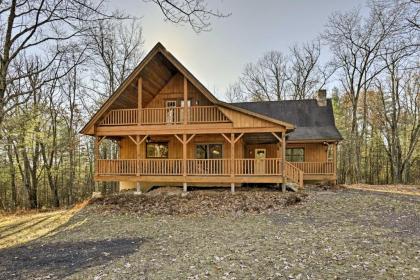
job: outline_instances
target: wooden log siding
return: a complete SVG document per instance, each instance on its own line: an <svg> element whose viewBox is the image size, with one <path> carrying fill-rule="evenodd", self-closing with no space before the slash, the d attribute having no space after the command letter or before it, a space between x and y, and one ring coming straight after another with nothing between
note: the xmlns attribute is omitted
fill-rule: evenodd
<svg viewBox="0 0 420 280"><path fill-rule="evenodd" d="M291 162L291 164L302 170L305 174L309 174L313 175L320 174L334 174L334 162L332 161L328 161L326 162Z"/></svg>

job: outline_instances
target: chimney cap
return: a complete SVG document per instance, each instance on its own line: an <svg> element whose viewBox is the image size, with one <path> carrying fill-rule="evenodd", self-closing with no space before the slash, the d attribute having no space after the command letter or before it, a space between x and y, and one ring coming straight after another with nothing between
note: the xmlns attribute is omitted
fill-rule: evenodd
<svg viewBox="0 0 420 280"><path fill-rule="evenodd" d="M319 89L317 92L316 99L319 107L320 106L326 106L327 104L327 98L326 100L327 91L324 89Z"/></svg>

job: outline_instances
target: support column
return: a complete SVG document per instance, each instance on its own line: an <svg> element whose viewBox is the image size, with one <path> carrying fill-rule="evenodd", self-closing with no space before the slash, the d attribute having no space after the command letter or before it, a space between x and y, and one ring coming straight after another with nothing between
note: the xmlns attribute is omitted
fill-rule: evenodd
<svg viewBox="0 0 420 280"><path fill-rule="evenodd" d="M94 146L94 150L95 166L95 174L98 175L98 170L99 172L98 168L99 152L99 137L97 136L95 136Z"/></svg>
<svg viewBox="0 0 420 280"><path fill-rule="evenodd" d="M183 176L184 180L183 187L183 191L186 192L187 190L186 175L187 177L187 135L185 134L183 134L182 144L183 146ZM185 114L184 115L185 117Z"/></svg>
<svg viewBox="0 0 420 280"><path fill-rule="evenodd" d="M138 80L138 113L137 111L138 117L138 125L141 125L142 121L142 78L141 76Z"/></svg>
<svg viewBox="0 0 420 280"><path fill-rule="evenodd" d="M283 182L282 186L285 186L286 180L285 174L285 170L286 152L286 139L285 135L286 131L283 131L282 134L282 172ZM283 188L282 189L283 191Z"/></svg>
<svg viewBox="0 0 420 280"><path fill-rule="evenodd" d="M235 137L234 133L231 133L230 142L231 151L230 152L230 170L232 182L231 183L231 192L234 193L235 191L235 185L234 181L235 173L234 159L235 155Z"/></svg>
<svg viewBox="0 0 420 280"><path fill-rule="evenodd" d="M335 143L337 142L333 143L333 162L334 174L335 182L333 183L337 184L337 143Z"/></svg>
<svg viewBox="0 0 420 280"><path fill-rule="evenodd" d="M184 75L184 87L183 98L184 102L183 115L183 124L186 125L188 121L188 81L186 77Z"/></svg>
<svg viewBox="0 0 420 280"><path fill-rule="evenodd" d="M140 140L140 136L138 135L136 135L136 175L138 179L140 175ZM137 181L136 184L136 191L137 193L141 193L141 185L140 181Z"/></svg>

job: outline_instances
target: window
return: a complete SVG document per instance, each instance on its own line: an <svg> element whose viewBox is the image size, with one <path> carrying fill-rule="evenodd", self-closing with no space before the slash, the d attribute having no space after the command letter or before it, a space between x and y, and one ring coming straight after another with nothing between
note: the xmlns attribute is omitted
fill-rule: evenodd
<svg viewBox="0 0 420 280"><path fill-rule="evenodd" d="M223 145L221 144L197 144L196 147L196 158L199 159L219 159L223 158Z"/></svg>
<svg viewBox="0 0 420 280"><path fill-rule="evenodd" d="M147 143L146 146L146 157L149 158L168 158L168 143Z"/></svg>
<svg viewBox="0 0 420 280"><path fill-rule="evenodd" d="M286 161L293 162L303 162L304 160L304 148L286 148Z"/></svg>

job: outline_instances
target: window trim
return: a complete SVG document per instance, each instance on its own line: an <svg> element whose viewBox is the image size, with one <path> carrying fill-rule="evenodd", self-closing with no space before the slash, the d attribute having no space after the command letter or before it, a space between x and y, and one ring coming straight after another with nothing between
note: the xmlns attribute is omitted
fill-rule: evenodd
<svg viewBox="0 0 420 280"><path fill-rule="evenodd" d="M169 142L165 141L152 141L154 142L150 142L146 143L145 148L145 155L146 159L168 159L169 157ZM149 144L165 144L167 147L168 153L166 157L152 157L148 156L147 149L147 148Z"/></svg>
<svg viewBox="0 0 420 280"><path fill-rule="evenodd" d="M303 162L307 161L305 160L305 156L306 152L305 151L305 147L286 147L285 155L284 157L286 161L293 162L299 162L301 161L296 161L288 160L287 157L288 157L287 152L288 149L292 150L297 149L302 149L303 151L303 159L302 163ZM293 156L294 157L293 153L289 156L291 156L293 160Z"/></svg>

